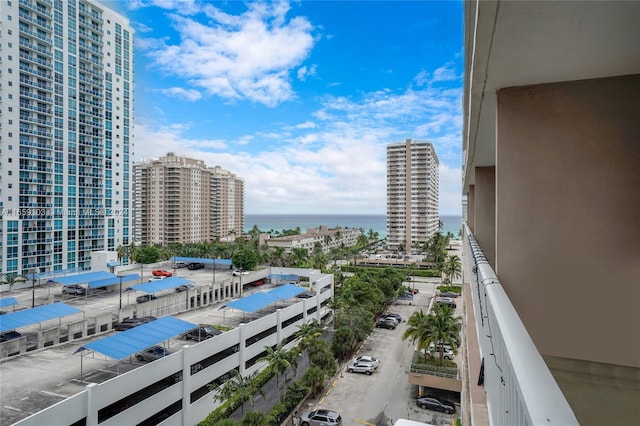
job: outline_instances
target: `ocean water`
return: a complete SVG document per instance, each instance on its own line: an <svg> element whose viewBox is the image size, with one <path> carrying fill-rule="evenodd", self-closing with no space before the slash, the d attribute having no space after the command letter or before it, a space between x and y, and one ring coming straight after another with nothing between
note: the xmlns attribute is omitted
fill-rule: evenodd
<svg viewBox="0 0 640 426"><path fill-rule="evenodd" d="M294 229L298 226L303 234L307 228L316 228L323 225L327 225L330 228L340 227L345 228L363 228L366 234L371 230L378 232L380 237L386 237L386 215L311 215L285 214L281 215L277 214L247 214L245 217L245 232L249 231L256 225L262 232L269 232L270 230L279 231L286 229ZM443 233L451 232L457 237L461 227L461 216L440 216L443 223Z"/></svg>

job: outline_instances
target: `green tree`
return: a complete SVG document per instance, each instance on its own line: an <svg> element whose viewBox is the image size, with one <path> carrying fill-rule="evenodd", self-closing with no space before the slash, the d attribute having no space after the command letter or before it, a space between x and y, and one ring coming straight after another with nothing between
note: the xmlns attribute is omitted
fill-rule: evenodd
<svg viewBox="0 0 640 426"><path fill-rule="evenodd" d="M443 271L448 279L448 282L451 283L457 278L461 277L461 270L462 272L460 259L457 255L453 255L448 257L443 266Z"/></svg>
<svg viewBox="0 0 640 426"><path fill-rule="evenodd" d="M410 339L416 346L418 350L422 350L426 358L427 355L427 351L429 343L428 320L428 315L425 315L423 311L419 310L414 312L407 320L407 327L401 339L405 340Z"/></svg>
<svg viewBox="0 0 640 426"><path fill-rule="evenodd" d="M440 366L443 366L444 352L444 345L449 345L454 353L457 353L457 350L460 345L460 334L462 327L462 321L461 317L454 317L454 313L453 309L446 305L435 304L434 311L429 317L428 332L428 342L436 345L439 349Z"/></svg>
<svg viewBox="0 0 640 426"><path fill-rule="evenodd" d="M273 246L270 256L270 260L272 265L275 266L284 266L285 262L285 250L283 247L275 246L274 248Z"/></svg>
<svg viewBox="0 0 640 426"><path fill-rule="evenodd" d="M291 259L291 267L305 267L307 262L309 258L308 250L304 248L293 248L290 255Z"/></svg>
<svg viewBox="0 0 640 426"><path fill-rule="evenodd" d="M266 423L267 416L261 412L251 411L245 414L242 420L241 426L263 426L268 423Z"/></svg>
<svg viewBox="0 0 640 426"><path fill-rule="evenodd" d="M354 347L357 342L353 330L345 326L342 326L335 331L334 337L332 341L332 350L335 357L339 359L343 359Z"/></svg>
<svg viewBox="0 0 640 426"><path fill-rule="evenodd" d="M271 367L276 374L277 389L278 395L278 399L280 402L280 390L279 379L280 375L286 372L291 366L290 361L282 342L277 345L275 349L265 345L265 350L267 355L257 360L257 362L261 362L266 361Z"/></svg>
<svg viewBox="0 0 640 426"><path fill-rule="evenodd" d="M245 270L251 270L255 269L258 263L259 257L258 253L253 249L246 247L244 247L235 252L232 258L233 264L238 267Z"/></svg>
<svg viewBox="0 0 640 426"><path fill-rule="evenodd" d="M302 378L302 383L311 389L311 394L312 398L315 398L319 391L323 388L325 380L325 373L320 367L316 366L311 366L305 373Z"/></svg>
<svg viewBox="0 0 640 426"><path fill-rule="evenodd" d="M157 262L161 259L161 254L159 248L155 246L143 246L138 248L135 252L135 259L134 259L137 263L144 264L148 264Z"/></svg>

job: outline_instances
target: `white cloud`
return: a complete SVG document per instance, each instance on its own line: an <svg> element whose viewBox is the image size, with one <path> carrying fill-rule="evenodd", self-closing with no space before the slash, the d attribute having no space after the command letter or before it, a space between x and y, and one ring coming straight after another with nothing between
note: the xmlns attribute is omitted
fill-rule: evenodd
<svg viewBox="0 0 640 426"><path fill-rule="evenodd" d="M207 3L202 9L211 20L207 25L177 13L169 14L175 30L180 34L180 42L174 45L168 40L139 43L153 59L155 64L171 75L176 75L208 93L231 100L246 99L269 106L274 106L294 97L289 76L308 56L315 42L310 32L314 29L305 17L285 18L290 6L286 2L248 3L246 12L238 16L229 15ZM311 67L305 73L312 74L316 70Z"/></svg>
<svg viewBox="0 0 640 426"><path fill-rule="evenodd" d="M297 78L302 81L305 81L307 76L312 76L316 75L317 69L317 65L312 65L312 66L308 68L305 66L300 67L297 72Z"/></svg>
<svg viewBox="0 0 640 426"><path fill-rule="evenodd" d="M148 146L155 156L165 155L167 151L204 160L209 166L218 165L237 174L245 181L245 210L249 213L354 213L384 214L386 210L386 146L410 138L432 142L440 159L440 214L459 214L461 187L461 133L462 117L461 104L462 90L427 87L420 90L408 89L401 93L383 90L363 94L360 99L328 96L323 99L320 107L309 118L296 124L280 123L232 141L212 141L192 140L185 136L190 129L185 124L154 130L144 126L136 126L136 146Z"/></svg>
<svg viewBox="0 0 640 426"><path fill-rule="evenodd" d="M200 92L196 90L190 89L186 89L178 87L172 87L174 88L162 89L161 92L168 95L187 99L191 101L197 101L202 97Z"/></svg>
<svg viewBox="0 0 640 426"><path fill-rule="evenodd" d="M444 81L451 81L460 78L456 75L453 62L449 62L444 65L433 72L433 76L432 80L433 82Z"/></svg>

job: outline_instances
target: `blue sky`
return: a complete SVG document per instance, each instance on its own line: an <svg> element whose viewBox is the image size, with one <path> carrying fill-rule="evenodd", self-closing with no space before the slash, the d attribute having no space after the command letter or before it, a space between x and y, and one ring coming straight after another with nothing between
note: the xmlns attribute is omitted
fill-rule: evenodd
<svg viewBox="0 0 640 426"><path fill-rule="evenodd" d="M135 100L134 161L162 156L169 152L204 160L211 167L218 165L245 180L245 213L386 214L386 146L409 138L433 142L440 161L440 215L461 214L461 149L463 70L463 6L461 1L327 1L271 2L146 0L104 1L105 5L128 17L135 30Z"/></svg>

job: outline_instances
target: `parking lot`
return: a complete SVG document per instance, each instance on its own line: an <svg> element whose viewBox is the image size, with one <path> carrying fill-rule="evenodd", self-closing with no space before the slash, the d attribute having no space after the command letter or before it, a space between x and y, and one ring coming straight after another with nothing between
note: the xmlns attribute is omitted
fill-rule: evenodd
<svg viewBox="0 0 640 426"><path fill-rule="evenodd" d="M394 329L375 328L373 332L360 348L357 355L368 354L380 359L380 365L372 375L346 372L346 363L352 359L344 360L341 372L330 385L325 393L308 403L303 409L308 410L323 408L340 412L344 425L355 425L359 424L385 426L390 425L399 418L409 419L436 425L451 425L453 417L458 414L451 415L419 408L415 403L417 387L409 384L407 375L410 367L414 348L412 342L402 340L402 335L406 329L406 320L416 310L421 309L426 310L435 290L434 280L415 281L415 286L419 291L410 304L405 301L393 304L387 311L402 315L403 321ZM455 359L459 366L461 360Z"/></svg>

